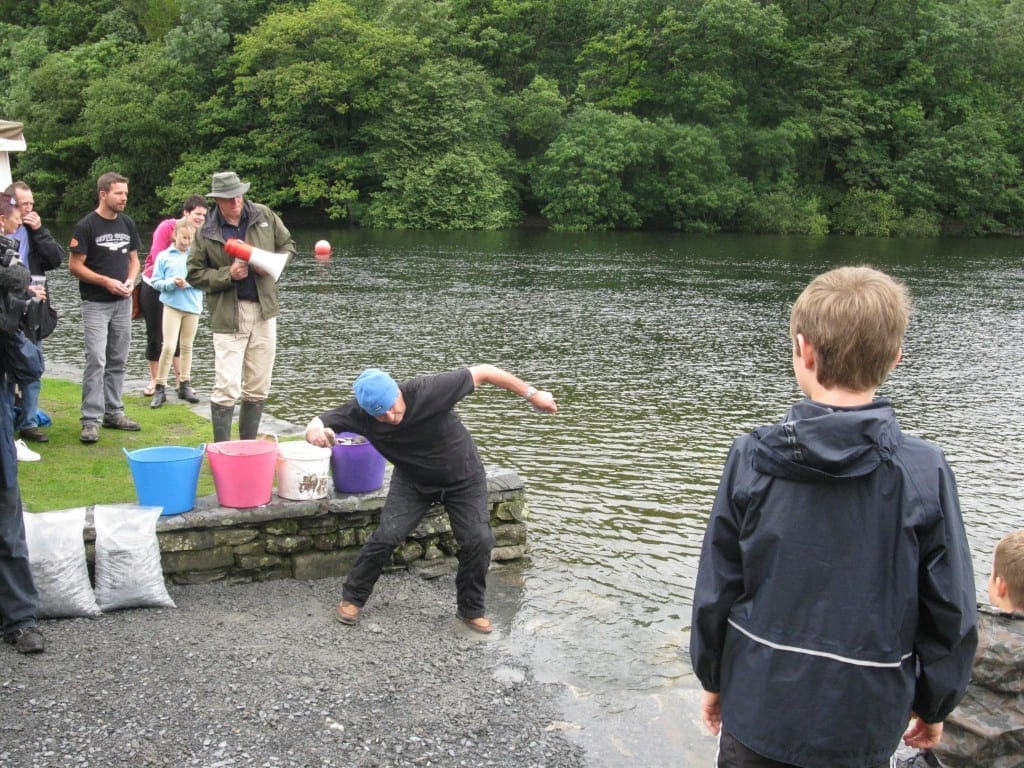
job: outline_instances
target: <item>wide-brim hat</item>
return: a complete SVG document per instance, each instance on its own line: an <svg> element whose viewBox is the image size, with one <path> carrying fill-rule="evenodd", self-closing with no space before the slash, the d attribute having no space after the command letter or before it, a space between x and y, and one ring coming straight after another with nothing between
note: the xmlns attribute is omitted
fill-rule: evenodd
<svg viewBox="0 0 1024 768"><path fill-rule="evenodd" d="M218 172L213 175L212 180L212 188L210 192L206 194L206 197L220 198L233 198L242 196L247 192L250 187L250 183L246 182L242 182L238 175L234 172Z"/></svg>

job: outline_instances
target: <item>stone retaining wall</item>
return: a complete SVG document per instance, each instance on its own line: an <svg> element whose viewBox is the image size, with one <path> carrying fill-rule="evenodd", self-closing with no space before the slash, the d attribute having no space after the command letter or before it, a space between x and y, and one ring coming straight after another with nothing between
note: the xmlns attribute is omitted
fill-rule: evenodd
<svg viewBox="0 0 1024 768"><path fill-rule="evenodd" d="M337 495L332 492L328 498L308 501L287 501L274 496L265 507L237 509L218 506L216 495L198 499L196 508L187 513L159 518L157 529L164 575L175 584L190 584L217 581L259 581L284 578L316 579L347 574L364 542L378 525L388 483L377 492L358 495ZM526 521L528 513L522 479L512 471L493 467L487 474L491 521L497 541L491 561L510 561L525 557L528 549ZM414 569L428 577L455 569L457 547L444 507L435 505L393 557L393 569ZM85 534L88 560L94 561L94 532L89 515Z"/></svg>

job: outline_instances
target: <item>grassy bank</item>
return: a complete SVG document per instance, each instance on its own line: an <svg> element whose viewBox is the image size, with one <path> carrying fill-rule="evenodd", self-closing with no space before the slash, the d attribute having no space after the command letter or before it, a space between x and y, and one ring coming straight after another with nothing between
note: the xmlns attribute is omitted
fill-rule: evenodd
<svg viewBox="0 0 1024 768"><path fill-rule="evenodd" d="M99 443L88 445L79 442L81 394L80 384L44 377L39 407L52 418L53 424L47 429L50 439L46 444L28 444L43 457L37 462L19 462L19 482L25 504L30 511L47 511L103 503L136 502L135 488L124 451L163 445L196 446L213 441L210 422L192 411L185 403L170 395L167 404L158 409L149 409L149 398L126 394L124 398L126 413L140 424L141 432L130 432L101 428ZM204 460L199 482L198 496L212 494L214 489L208 463Z"/></svg>

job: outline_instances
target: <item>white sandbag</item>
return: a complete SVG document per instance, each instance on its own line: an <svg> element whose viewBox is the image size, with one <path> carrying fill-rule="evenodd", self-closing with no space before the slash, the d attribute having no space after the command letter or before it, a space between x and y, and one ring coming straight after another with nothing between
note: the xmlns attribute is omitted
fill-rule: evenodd
<svg viewBox="0 0 1024 768"><path fill-rule="evenodd" d="M31 572L38 596L38 614L40 618L81 617L92 617L101 615L89 578L83 534L86 512L85 507L61 511L32 513L26 511L23 515Z"/></svg>
<svg viewBox="0 0 1024 768"><path fill-rule="evenodd" d="M177 607L167 592L163 576L156 525L163 508L125 504L121 505L95 505L94 510L94 525L96 533L95 593L97 602L103 611L134 607Z"/></svg>

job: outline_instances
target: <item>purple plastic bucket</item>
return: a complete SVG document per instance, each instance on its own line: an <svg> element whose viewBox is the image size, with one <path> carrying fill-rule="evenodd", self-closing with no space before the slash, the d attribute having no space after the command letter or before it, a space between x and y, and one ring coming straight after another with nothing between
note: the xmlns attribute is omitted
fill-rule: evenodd
<svg viewBox="0 0 1024 768"><path fill-rule="evenodd" d="M332 447L331 466L335 491L341 493L368 493L382 488L386 462L384 458L363 436L347 432L338 434L336 444Z"/></svg>

